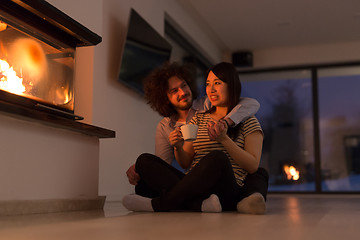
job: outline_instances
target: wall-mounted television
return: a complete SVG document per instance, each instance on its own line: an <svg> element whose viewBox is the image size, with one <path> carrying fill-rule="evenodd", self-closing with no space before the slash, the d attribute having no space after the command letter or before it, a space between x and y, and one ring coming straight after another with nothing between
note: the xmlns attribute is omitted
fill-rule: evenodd
<svg viewBox="0 0 360 240"><path fill-rule="evenodd" d="M172 46L148 23L138 14L135 10L131 9L130 18L129 18L127 34L123 50L123 52L118 80L142 95L144 94L143 82L144 78L156 68L161 66L170 59Z"/></svg>

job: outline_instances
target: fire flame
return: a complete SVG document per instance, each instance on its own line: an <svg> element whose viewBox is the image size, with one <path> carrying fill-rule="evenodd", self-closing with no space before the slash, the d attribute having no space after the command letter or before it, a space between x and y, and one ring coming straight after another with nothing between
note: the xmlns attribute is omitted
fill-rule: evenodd
<svg viewBox="0 0 360 240"><path fill-rule="evenodd" d="M9 64L4 60L0 60L0 89L7 91L11 93L17 94L19 95L24 93L26 89L22 82L23 82L23 79L17 76L17 74Z"/></svg>
<svg viewBox="0 0 360 240"><path fill-rule="evenodd" d="M286 165L284 167L285 174L286 172L287 178L288 180L292 180L297 181L299 178L299 172L294 166L290 166Z"/></svg>
<svg viewBox="0 0 360 240"><path fill-rule="evenodd" d="M0 22L0 31L4 31L7 27L7 24L1 21Z"/></svg>
<svg viewBox="0 0 360 240"><path fill-rule="evenodd" d="M21 38L16 40L11 48L9 53L7 52L2 43L0 45L3 55L8 55L12 57L12 62L16 62L18 70L20 72L20 76L18 76L18 73L14 70L14 66L10 66L10 65L6 60L0 59L0 89L14 94L20 95L24 95L26 91L29 91L33 85L33 81L29 81L25 86L23 80L24 72L27 76L31 76L31 80L35 80L42 79L47 68L47 62L45 54L39 43L33 40L29 39L23 39Z"/></svg>
<svg viewBox="0 0 360 240"><path fill-rule="evenodd" d="M31 81L41 81L45 76L47 72L47 61L45 53L40 44L34 40L25 38L19 38L13 43L9 53L14 62L16 62L16 66L20 66L23 73L30 77Z"/></svg>
<svg viewBox="0 0 360 240"><path fill-rule="evenodd" d="M45 52L40 43L34 40L26 38L19 38L10 44L7 44L7 49L0 40L0 89L14 94L21 95L31 98L42 98L47 101L56 105L61 105L68 104L72 99L72 94L66 86L57 86L51 85L49 75L47 58ZM46 93L40 92L48 90ZM44 86L48 88L41 88Z"/></svg>
<svg viewBox="0 0 360 240"><path fill-rule="evenodd" d="M56 89L56 93L54 103L57 104L67 104L71 99L70 100L70 95L68 89L67 89L63 87Z"/></svg>

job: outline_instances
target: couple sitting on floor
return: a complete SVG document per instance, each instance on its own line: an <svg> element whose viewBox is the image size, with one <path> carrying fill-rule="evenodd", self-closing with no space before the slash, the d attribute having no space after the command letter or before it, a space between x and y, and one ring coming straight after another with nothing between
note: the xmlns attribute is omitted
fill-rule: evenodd
<svg viewBox="0 0 360 240"><path fill-rule="evenodd" d="M266 208L265 204L268 186L268 175L265 169L259 167L262 149L263 133L258 120L253 116L259 108L259 104L256 100L247 98L240 98L241 84L237 71L232 64L223 62L209 69L206 76L206 90L207 98L193 101L196 97L193 85L192 76L186 68L175 63L167 65L155 71L147 80L145 86L145 95L151 107L164 117L158 124L156 132L156 155L145 153L139 156L135 164L128 169L127 174L130 183L134 185L136 194L127 195L123 199L123 205L130 211L197 211L208 212L237 211L242 213L257 214L264 214ZM184 141L179 127L185 123L198 124L198 136L194 142ZM175 160L182 169L171 166Z"/></svg>

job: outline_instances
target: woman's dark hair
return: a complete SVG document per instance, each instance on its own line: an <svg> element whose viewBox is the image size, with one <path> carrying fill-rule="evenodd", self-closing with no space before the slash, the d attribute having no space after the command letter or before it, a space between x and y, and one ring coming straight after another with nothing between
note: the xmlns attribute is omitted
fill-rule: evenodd
<svg viewBox="0 0 360 240"><path fill-rule="evenodd" d="M167 63L163 66L153 71L145 80L144 86L145 96L148 104L157 112L164 117L169 117L177 113L176 109L173 106L169 101L167 95L168 87L168 81L171 77L175 76L183 80L187 83L190 88L192 92L193 99L197 98L197 92L194 83L193 74L187 66L178 65L180 64L173 62L175 63Z"/></svg>
<svg viewBox="0 0 360 240"><path fill-rule="evenodd" d="M208 70L206 75L207 77L210 71L211 71L222 81L227 83L228 97L228 109L227 113L229 113L239 102L241 94L241 89L242 89L240 80L239 75L236 69L233 64L225 62L221 62L221 63L215 65ZM240 128L240 124L239 123L236 127L228 129L228 134L232 139L236 137L238 132Z"/></svg>

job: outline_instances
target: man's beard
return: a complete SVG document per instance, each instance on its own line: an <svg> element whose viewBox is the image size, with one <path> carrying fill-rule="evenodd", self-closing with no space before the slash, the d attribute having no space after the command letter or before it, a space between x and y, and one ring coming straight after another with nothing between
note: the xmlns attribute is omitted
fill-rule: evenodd
<svg viewBox="0 0 360 240"><path fill-rule="evenodd" d="M178 104L177 109L182 110L187 110L191 108L192 104L192 102L187 102L186 105L179 105Z"/></svg>

